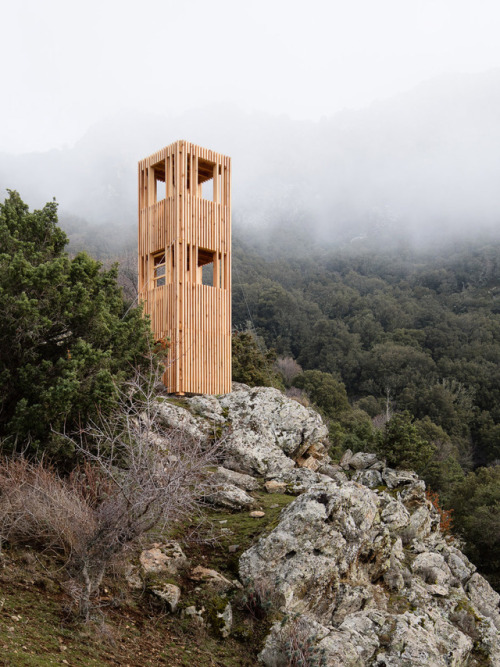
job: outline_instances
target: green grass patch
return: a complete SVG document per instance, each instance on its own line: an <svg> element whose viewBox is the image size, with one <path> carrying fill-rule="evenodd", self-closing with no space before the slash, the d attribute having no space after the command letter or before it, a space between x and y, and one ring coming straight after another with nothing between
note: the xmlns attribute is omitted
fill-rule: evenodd
<svg viewBox="0 0 500 667"><path fill-rule="evenodd" d="M296 499L293 495L281 494L270 494L264 491L257 491L251 494L256 499L258 508L265 512L265 516L261 518L250 517L250 511L236 512L209 509L204 512L204 516L195 540L189 540L186 546L186 555L193 561L214 569L231 578L238 576L238 562L242 553L258 540L260 536L267 534L273 530L278 524L281 511ZM172 539L181 539L187 533L188 527L184 525ZM230 551L228 547L238 547Z"/></svg>

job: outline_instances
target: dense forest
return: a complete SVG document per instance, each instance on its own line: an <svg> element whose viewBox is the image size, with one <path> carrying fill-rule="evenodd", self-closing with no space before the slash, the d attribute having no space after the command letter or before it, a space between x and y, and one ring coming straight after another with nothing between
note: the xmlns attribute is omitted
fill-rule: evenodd
<svg viewBox="0 0 500 667"><path fill-rule="evenodd" d="M264 242L241 241L234 246L234 268L233 325L241 332L252 332L263 359L273 350L278 362L268 370L269 383L293 385L288 392L305 394L329 419L334 450L375 448L394 456L394 462L410 464L425 478L430 489L439 494L442 507L452 509L455 532L468 538L469 552L497 585L500 560L500 262L500 242L491 239L455 241L446 246L416 248L401 239L356 240L341 247L316 244L300 229L296 235L276 228Z"/></svg>

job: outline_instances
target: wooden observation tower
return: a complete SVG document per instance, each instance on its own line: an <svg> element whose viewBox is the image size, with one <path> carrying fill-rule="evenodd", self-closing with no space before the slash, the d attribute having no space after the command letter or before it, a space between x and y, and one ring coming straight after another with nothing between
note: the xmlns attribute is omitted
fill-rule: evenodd
<svg viewBox="0 0 500 667"><path fill-rule="evenodd" d="M144 303L145 313L150 316L152 329L156 340L165 340L169 343L168 366L163 380L169 392L178 394L191 393L221 394L231 392L231 163L230 158L184 141L178 141L139 162L139 298Z"/></svg>

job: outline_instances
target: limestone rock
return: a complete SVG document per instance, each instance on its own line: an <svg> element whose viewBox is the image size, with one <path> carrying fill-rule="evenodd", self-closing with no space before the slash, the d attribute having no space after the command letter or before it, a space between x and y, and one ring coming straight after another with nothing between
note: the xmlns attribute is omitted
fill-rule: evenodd
<svg viewBox="0 0 500 667"><path fill-rule="evenodd" d="M292 470L285 471L273 477L273 481L285 485L286 493L293 495L298 495L306 491L319 484L332 481L331 477L313 471L306 468L296 468ZM341 481L348 481L344 473L338 472L336 476L341 475Z"/></svg>
<svg viewBox="0 0 500 667"><path fill-rule="evenodd" d="M353 475L352 480L364 485L372 489L376 488L383 485L383 482L381 474L378 470L369 469L367 470L359 470Z"/></svg>
<svg viewBox="0 0 500 667"><path fill-rule="evenodd" d="M157 399L158 404L157 408L159 421L167 428L184 433L197 440L204 440L207 436L211 429L208 421L197 419L186 409L180 406L170 403L163 399Z"/></svg>
<svg viewBox="0 0 500 667"><path fill-rule="evenodd" d="M341 466L337 464L323 464L318 471L321 474L323 474L333 478L338 472L342 472L342 470L343 470Z"/></svg>
<svg viewBox="0 0 500 667"><path fill-rule="evenodd" d="M457 549L453 547L447 546L445 553L446 560L454 577L456 577L462 584L466 582L476 570L476 568L466 557L466 556Z"/></svg>
<svg viewBox="0 0 500 667"><path fill-rule="evenodd" d="M272 388L254 388L250 390L239 390L220 398L221 405L227 412L231 428L224 445L227 467L251 474L267 475L294 468L294 459L299 457L314 444L320 444L327 440L328 430L317 413L286 397L279 390Z"/></svg>
<svg viewBox="0 0 500 667"><path fill-rule="evenodd" d="M229 580L221 574L214 570L200 566L196 566L191 572L189 576L192 580L203 584L210 588L210 589L219 593L228 591L238 586L236 583Z"/></svg>
<svg viewBox="0 0 500 667"><path fill-rule="evenodd" d="M491 618L497 629L500 630L500 616L499 609L500 595L494 591L488 582L481 576L477 573L474 573L466 584L466 590L471 601L484 616Z"/></svg>
<svg viewBox="0 0 500 667"><path fill-rule="evenodd" d="M291 612L314 611L318 620L329 622L338 602L336 592L330 600L325 594L325 586L339 590L335 583L356 565L361 549L369 546L375 536L371 534L377 517L377 507L375 501L358 485L349 482L341 487L330 480L299 496L290 506L282 510L280 524L269 536L261 538L258 543L245 552L240 559L240 574L243 581L268 579L275 582L277 595L284 609ZM369 564L367 570L373 569Z"/></svg>
<svg viewBox="0 0 500 667"><path fill-rule="evenodd" d="M265 490L269 493L286 493L286 482L279 482L275 480L267 480L264 485Z"/></svg>
<svg viewBox="0 0 500 667"><path fill-rule="evenodd" d="M145 550L140 554L139 560L144 574L155 573L159 573L176 574L188 565L188 560L177 541L163 544L155 544L151 549Z"/></svg>
<svg viewBox="0 0 500 667"><path fill-rule="evenodd" d="M194 415L202 417L204 420L208 420L213 425L224 425L226 420L224 416L222 408L219 401L215 396L209 395L198 395L189 399L189 404L190 412Z"/></svg>
<svg viewBox="0 0 500 667"><path fill-rule="evenodd" d="M428 584L446 585L450 580L451 576L451 570L440 553L424 552L418 555L413 562L412 566L412 571L420 575Z"/></svg>
<svg viewBox="0 0 500 667"><path fill-rule="evenodd" d="M317 471L324 465L328 465L327 463L330 459L326 447L321 443L313 443L303 454L296 459L297 466L309 469L313 471Z"/></svg>
<svg viewBox="0 0 500 667"><path fill-rule="evenodd" d="M318 413L285 396L277 389L265 387L251 388L241 384L234 384L232 393L221 396L197 396L183 399L182 405L162 398L158 399L159 418L165 426L181 431L194 438L207 442L216 434L223 434L222 461L223 467L241 473L271 477L280 472L293 469L297 463L313 470L331 462L328 453L328 430Z"/></svg>
<svg viewBox="0 0 500 667"><path fill-rule="evenodd" d="M228 602L223 611L216 613L216 617L218 621L218 629L219 633L222 638L227 638L230 634L232 627L233 620L232 607L230 603Z"/></svg>
<svg viewBox="0 0 500 667"><path fill-rule="evenodd" d="M398 493L376 492L358 482L323 481L318 474L308 471L312 486L281 512L279 525L240 557L240 575L244 583L269 587L269 597L288 620L273 626L258 659L269 667L286 666L291 639L311 638L306 648L317 662L321 656L327 666L439 667L481 664L500 664L499 597L479 574L472 574L472 568L463 554L444 540L435 524L434 509L421 497L422 485L412 472L389 471L387 478ZM408 545L404 533L410 529L419 533Z"/></svg>
<svg viewBox="0 0 500 667"><path fill-rule="evenodd" d="M236 472L237 471L230 470L221 466L218 466L212 476L212 480L216 483L231 484L240 488L246 491L253 491L259 489L259 482L253 477L249 475Z"/></svg>
<svg viewBox="0 0 500 667"><path fill-rule="evenodd" d="M255 506L256 502L246 491L232 484L226 484L217 488L206 496L206 501L217 506L239 511Z"/></svg>
<svg viewBox="0 0 500 667"><path fill-rule="evenodd" d="M438 528L439 519L433 516L427 507L423 506L418 508L411 514L409 523L407 529L407 543L414 539L423 539L429 536L433 530Z"/></svg>
<svg viewBox="0 0 500 667"><path fill-rule="evenodd" d="M156 597L161 600L172 613L176 611L181 595L181 591L179 587L170 583L166 583L151 589L151 593Z"/></svg>
<svg viewBox="0 0 500 667"><path fill-rule="evenodd" d="M396 470L389 468L384 468L382 475L383 480L389 489L393 489L408 484L413 484L419 481L416 473L412 471Z"/></svg>
<svg viewBox="0 0 500 667"><path fill-rule="evenodd" d="M377 458L376 454L370 453L358 452L349 459L348 463L349 467L358 470L363 470L368 468L377 462Z"/></svg>
<svg viewBox="0 0 500 667"><path fill-rule="evenodd" d="M299 456L296 462L298 466L302 468L306 468L313 471L317 471L321 466L322 462L313 457L305 456Z"/></svg>
<svg viewBox="0 0 500 667"><path fill-rule="evenodd" d="M409 525L410 520L410 514L404 505L399 501L386 494L380 496L381 518L389 530L396 532Z"/></svg>
<svg viewBox="0 0 500 667"><path fill-rule="evenodd" d="M349 449L347 449L344 453L340 460L340 466L346 471L349 467L349 463L353 456L353 452Z"/></svg>

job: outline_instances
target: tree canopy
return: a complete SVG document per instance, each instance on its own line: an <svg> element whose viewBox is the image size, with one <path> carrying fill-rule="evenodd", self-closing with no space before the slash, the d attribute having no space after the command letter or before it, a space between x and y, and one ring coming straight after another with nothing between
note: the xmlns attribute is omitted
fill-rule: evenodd
<svg viewBox="0 0 500 667"><path fill-rule="evenodd" d="M0 434L5 449L29 446L31 452L45 452L53 456L64 456L62 440L56 434L64 429L74 429L100 411L106 412L113 404L117 385L138 365L142 363L151 343L149 323L141 317L141 310L133 308L126 312L120 289L116 283L117 269L103 270L100 264L82 252L71 259L65 251L67 237L57 224L57 204L51 201L40 210L30 211L17 192L11 191L0 209Z"/></svg>

